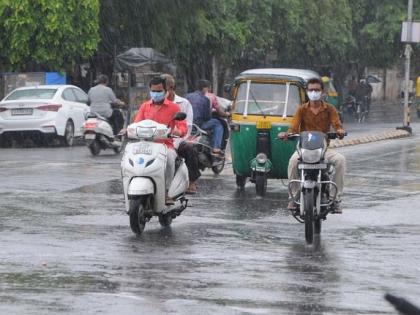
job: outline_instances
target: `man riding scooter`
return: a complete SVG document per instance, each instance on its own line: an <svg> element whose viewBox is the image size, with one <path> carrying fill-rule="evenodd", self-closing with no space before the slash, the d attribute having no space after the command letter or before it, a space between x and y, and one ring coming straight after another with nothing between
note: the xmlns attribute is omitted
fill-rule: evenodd
<svg viewBox="0 0 420 315"><path fill-rule="evenodd" d="M118 109L113 109L112 105L117 106L123 106L126 104L118 99L116 97L112 89L107 86L109 81L107 75L102 74L97 77L98 84L90 89L88 92L88 101L90 105L90 112L97 114L107 119L110 123L113 129L114 135L117 135L119 131L123 128L124 123L124 119L120 110Z"/></svg>
<svg viewBox="0 0 420 315"><path fill-rule="evenodd" d="M169 126L172 129L171 134L176 136L183 137L187 132L187 123L183 120L174 120L175 113L180 112L180 107L176 104L166 98L167 89L165 79L161 77L154 77L149 83L150 95L151 99L140 105L139 110L133 121L138 122L147 119ZM168 150L167 157L167 163L165 173L166 190L168 190L175 173L175 162L177 154L174 148L173 139L169 138L162 141L166 144ZM169 205L174 204L174 200L168 197L167 196L165 203Z"/></svg>

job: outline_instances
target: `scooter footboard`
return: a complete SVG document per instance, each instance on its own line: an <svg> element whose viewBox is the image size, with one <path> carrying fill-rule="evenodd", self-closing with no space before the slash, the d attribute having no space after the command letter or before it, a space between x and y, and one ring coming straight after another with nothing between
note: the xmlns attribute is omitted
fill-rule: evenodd
<svg viewBox="0 0 420 315"><path fill-rule="evenodd" d="M154 185L151 179L144 177L134 177L129 184L128 189L128 196L133 195L141 195L154 194Z"/></svg>

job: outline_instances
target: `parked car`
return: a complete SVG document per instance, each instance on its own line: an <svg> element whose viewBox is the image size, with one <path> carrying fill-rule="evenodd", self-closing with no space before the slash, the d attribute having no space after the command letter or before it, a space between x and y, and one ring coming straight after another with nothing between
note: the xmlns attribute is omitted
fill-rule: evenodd
<svg viewBox="0 0 420 315"><path fill-rule="evenodd" d="M87 105L88 98L86 93L78 87L71 85L40 85L38 86L17 88L7 95L0 103L0 137L18 135L26 137L34 134L48 140L58 137L63 144L72 147L75 137L82 136L82 126L85 120L85 116L89 109Z"/></svg>

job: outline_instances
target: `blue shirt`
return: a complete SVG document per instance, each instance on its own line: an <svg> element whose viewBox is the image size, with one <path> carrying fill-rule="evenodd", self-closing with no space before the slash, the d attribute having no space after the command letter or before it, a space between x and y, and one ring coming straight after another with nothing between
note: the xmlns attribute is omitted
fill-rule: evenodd
<svg viewBox="0 0 420 315"><path fill-rule="evenodd" d="M191 103L193 111L193 120L194 124L200 126L205 122L211 119L211 106L209 98L205 96L206 95L199 91L195 91L184 96Z"/></svg>

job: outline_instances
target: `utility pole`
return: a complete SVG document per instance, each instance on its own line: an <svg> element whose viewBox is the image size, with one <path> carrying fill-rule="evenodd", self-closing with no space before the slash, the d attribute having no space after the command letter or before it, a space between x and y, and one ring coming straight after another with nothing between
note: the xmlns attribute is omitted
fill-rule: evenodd
<svg viewBox="0 0 420 315"><path fill-rule="evenodd" d="M407 35L408 41L405 46L404 54L405 58L405 71L404 94L404 119L403 126L396 129L401 129L409 131L411 134L412 130L410 124L410 118L409 95L409 90L410 68L410 60L413 50L410 43L412 36L413 21L412 17L413 5L413 0L408 0L408 4L407 27Z"/></svg>

